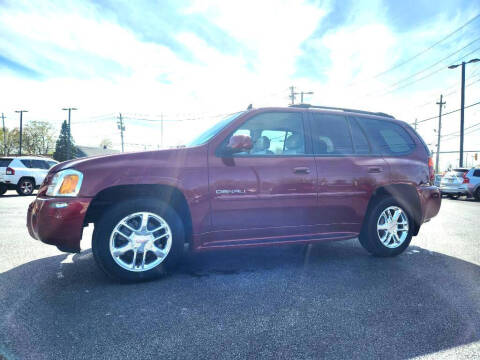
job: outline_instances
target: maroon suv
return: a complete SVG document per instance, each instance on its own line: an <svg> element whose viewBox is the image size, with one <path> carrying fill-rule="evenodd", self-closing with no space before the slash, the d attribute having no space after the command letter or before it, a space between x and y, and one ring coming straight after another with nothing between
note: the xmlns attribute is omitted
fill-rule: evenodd
<svg viewBox="0 0 480 360"><path fill-rule="evenodd" d="M256 109L237 113L221 121L184 148L107 156L64 162L51 169L28 213L28 230L33 237L67 252L79 252L83 226L94 222L92 246L94 256L101 269L114 278L130 281L151 278L162 272L162 267L172 265L184 251L184 244L197 251L222 248L301 243L358 238L367 251L378 256L396 256L407 248L413 236L418 234L420 226L438 213L441 202L439 190L432 185L434 174L428 148L423 141L409 125L387 114L303 105L294 107Z"/></svg>

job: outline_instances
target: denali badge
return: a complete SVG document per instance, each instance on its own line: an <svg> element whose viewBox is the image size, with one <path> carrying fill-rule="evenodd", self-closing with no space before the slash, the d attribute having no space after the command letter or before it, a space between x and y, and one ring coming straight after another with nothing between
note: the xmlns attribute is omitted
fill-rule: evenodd
<svg viewBox="0 0 480 360"><path fill-rule="evenodd" d="M216 189L216 194L245 194L246 192L245 190L237 189L231 189L233 190L225 189L218 189L217 191Z"/></svg>

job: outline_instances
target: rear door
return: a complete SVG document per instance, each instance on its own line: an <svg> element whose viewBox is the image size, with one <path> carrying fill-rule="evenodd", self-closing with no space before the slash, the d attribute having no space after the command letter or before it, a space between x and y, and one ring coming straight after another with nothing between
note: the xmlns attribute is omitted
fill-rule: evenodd
<svg viewBox="0 0 480 360"><path fill-rule="evenodd" d="M227 136L217 148L210 149L209 161L211 210L212 231L208 240L212 242L228 241L251 242L265 242L275 238L283 238L288 241L296 240L291 235L308 235L316 223L315 210L317 198L316 185L317 181L315 163L310 146L305 137L305 120L301 111L271 111L254 114ZM233 135L249 135L252 139L253 147L250 151L227 157L221 156L221 149Z"/></svg>
<svg viewBox="0 0 480 360"><path fill-rule="evenodd" d="M319 218L318 231L324 233L335 233L340 236L355 236L359 233L370 197L377 187L387 183L389 176L389 169L384 159L373 151L370 143L365 133L358 125L356 120L341 113L331 113L311 111L311 131L318 174L318 204Z"/></svg>

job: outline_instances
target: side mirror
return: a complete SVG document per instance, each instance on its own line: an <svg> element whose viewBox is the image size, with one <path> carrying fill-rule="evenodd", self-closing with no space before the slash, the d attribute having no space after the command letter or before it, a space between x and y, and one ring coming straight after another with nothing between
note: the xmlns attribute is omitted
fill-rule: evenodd
<svg viewBox="0 0 480 360"><path fill-rule="evenodd" d="M251 150L253 146L253 144L250 136L246 135L236 135L231 137L229 141L224 150L225 155L231 155L233 154Z"/></svg>

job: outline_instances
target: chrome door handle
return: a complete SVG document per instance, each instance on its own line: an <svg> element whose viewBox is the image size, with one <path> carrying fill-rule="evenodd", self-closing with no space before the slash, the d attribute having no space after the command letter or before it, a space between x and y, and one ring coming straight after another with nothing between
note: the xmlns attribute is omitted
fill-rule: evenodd
<svg viewBox="0 0 480 360"><path fill-rule="evenodd" d="M310 169L307 167L297 167L292 170L294 170L293 172L297 174L308 174L310 173Z"/></svg>
<svg viewBox="0 0 480 360"><path fill-rule="evenodd" d="M369 167L368 169L368 173L379 173L383 172L383 169L380 167Z"/></svg>

